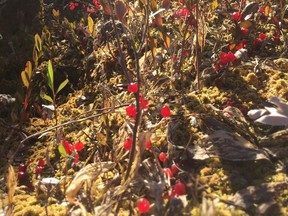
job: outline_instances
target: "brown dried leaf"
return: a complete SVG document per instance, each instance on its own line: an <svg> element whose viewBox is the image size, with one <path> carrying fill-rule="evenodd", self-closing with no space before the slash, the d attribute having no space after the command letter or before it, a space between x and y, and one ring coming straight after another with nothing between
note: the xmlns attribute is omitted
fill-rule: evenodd
<svg viewBox="0 0 288 216"><path fill-rule="evenodd" d="M272 146L277 144L279 145L287 143L288 137L288 129L283 129L285 130L278 131L269 135L265 136L260 139L260 142L261 146Z"/></svg>
<svg viewBox="0 0 288 216"><path fill-rule="evenodd" d="M280 196L281 192L283 192L283 190L287 189L288 185L288 183L286 182L279 182L275 183L266 183L262 184L259 186L250 186L237 192L233 197L228 200L233 201L235 205L241 207L253 215L274 215L275 213L276 208L280 208L279 203L275 203L275 198Z"/></svg>
<svg viewBox="0 0 288 216"><path fill-rule="evenodd" d="M171 1L169 0L163 0L162 5L163 8L168 9L170 5Z"/></svg>
<svg viewBox="0 0 288 216"><path fill-rule="evenodd" d="M171 39L170 38L165 32L159 31L159 35L162 40L163 40L165 48L168 49L170 48L171 43Z"/></svg>
<svg viewBox="0 0 288 216"><path fill-rule="evenodd" d="M246 5L244 8L242 12L242 17L245 19L243 20L247 20L254 16L254 14L258 11L259 7L258 3L252 2L247 4Z"/></svg>
<svg viewBox="0 0 288 216"><path fill-rule="evenodd" d="M199 15L200 19L198 21L198 43L200 47L201 51L202 52L203 52L205 45L206 38L207 34L207 28L205 20L205 16L199 11Z"/></svg>
<svg viewBox="0 0 288 216"><path fill-rule="evenodd" d="M157 43L157 39L155 38L151 38L149 41L150 50L152 51L153 61L156 61L154 59L156 55Z"/></svg>
<svg viewBox="0 0 288 216"><path fill-rule="evenodd" d="M12 215L13 205L13 199L17 184L16 178L15 176L15 172L13 166L9 165L8 169L7 180L6 187L7 185L8 195L8 208L6 214L7 216Z"/></svg>
<svg viewBox="0 0 288 216"><path fill-rule="evenodd" d="M241 136L235 133L222 130L217 130L209 135L205 135L201 141L201 144L192 146L187 150L192 156L193 159L200 160L204 160L213 157L218 157L222 159L233 161L244 161L267 160L271 161L264 150L257 149L252 143L245 139Z"/></svg>
<svg viewBox="0 0 288 216"><path fill-rule="evenodd" d="M96 163L90 164L82 168L77 174L67 189L66 194L67 200L72 203L74 202L74 199L78 192L82 186L86 181L93 181L102 173L107 172L111 170L115 167L115 163L111 162L99 162L101 163Z"/></svg>
<svg viewBox="0 0 288 216"><path fill-rule="evenodd" d="M158 26L162 26L163 22L162 16L160 14L156 14L155 17L156 22Z"/></svg>
<svg viewBox="0 0 288 216"><path fill-rule="evenodd" d="M247 29L251 27L252 26L252 22L248 20L244 21L243 20L240 24L240 27L244 28L248 28Z"/></svg>
<svg viewBox="0 0 288 216"><path fill-rule="evenodd" d="M108 0L100 0L100 2L102 6L105 13L109 15L112 15L112 12L110 7L109 4Z"/></svg>
<svg viewBox="0 0 288 216"><path fill-rule="evenodd" d="M151 0L149 1L150 3L150 7L153 12L157 11L157 4L156 0Z"/></svg>
<svg viewBox="0 0 288 216"><path fill-rule="evenodd" d="M127 12L127 8L125 4L122 1L118 0L120 1L116 1L115 4L115 10L117 18L122 22L124 21L124 17Z"/></svg>

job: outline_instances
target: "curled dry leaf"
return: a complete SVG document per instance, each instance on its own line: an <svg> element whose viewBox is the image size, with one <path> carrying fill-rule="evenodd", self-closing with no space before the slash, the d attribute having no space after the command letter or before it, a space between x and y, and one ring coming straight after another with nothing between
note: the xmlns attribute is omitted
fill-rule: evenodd
<svg viewBox="0 0 288 216"><path fill-rule="evenodd" d="M275 106L273 107L264 106L265 109L254 109L249 111L247 115L252 119L256 119L255 122L256 122L273 126L287 126L288 124L288 104L284 103L280 98L276 97L271 97L269 101L271 103Z"/></svg>
<svg viewBox="0 0 288 216"><path fill-rule="evenodd" d="M100 163L96 163L90 164L82 168L76 175L71 183L67 189L66 194L67 200L72 203L74 202L74 199L78 192L82 186L86 181L93 181L102 173L107 172L111 170L115 167L115 163L111 162L98 162Z"/></svg>
<svg viewBox="0 0 288 216"><path fill-rule="evenodd" d="M201 141L201 145L195 145L188 148L188 152L191 154L193 159L200 160L204 160L213 157L218 157L222 159L233 161L245 161L266 160L270 160L267 154L264 150L258 149L250 142L241 136L235 133L222 130L218 130L209 135L205 135Z"/></svg>
<svg viewBox="0 0 288 216"><path fill-rule="evenodd" d="M281 196L281 194L286 188L287 190L288 183L286 182L278 182L276 183L266 183L262 184L259 186L250 186L237 192L234 196L229 199L231 201L237 206L241 207L242 208L250 214L253 215L275 215L277 210L275 210L281 208L280 204L275 201L276 198Z"/></svg>

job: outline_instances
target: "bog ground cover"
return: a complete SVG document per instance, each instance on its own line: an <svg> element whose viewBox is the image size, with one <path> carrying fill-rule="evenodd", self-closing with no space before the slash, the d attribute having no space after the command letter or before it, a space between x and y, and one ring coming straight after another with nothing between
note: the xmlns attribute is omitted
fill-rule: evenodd
<svg viewBox="0 0 288 216"><path fill-rule="evenodd" d="M253 1L149 0L122 1L102 0L52 1L40 0L35 8L35 34L24 33L30 40L31 46L27 52L13 47L13 39L8 47L15 49L12 54L0 57L9 69L11 61L21 62L21 70L17 71L19 81L13 95L1 94L0 124L1 154L1 206L3 215L288 215L287 163L288 143L288 67L287 48L288 4L283 1ZM17 57L17 52L25 54L25 59Z"/></svg>

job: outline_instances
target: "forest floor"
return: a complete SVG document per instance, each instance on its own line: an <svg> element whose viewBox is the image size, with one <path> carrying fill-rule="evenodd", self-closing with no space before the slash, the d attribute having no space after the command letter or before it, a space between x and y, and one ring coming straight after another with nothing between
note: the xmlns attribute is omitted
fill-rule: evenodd
<svg viewBox="0 0 288 216"><path fill-rule="evenodd" d="M10 104L1 101L0 122L1 215L56 215L284 215L288 215L288 129L288 78L287 33L288 19L287 5L254 2L241 5L231 0L229 7L212 0L208 5L177 1L116 1L111 6L107 0L69 3L64 7L46 4L42 5L42 33L34 37L33 55L19 74L24 87L12 96L17 99Z"/></svg>

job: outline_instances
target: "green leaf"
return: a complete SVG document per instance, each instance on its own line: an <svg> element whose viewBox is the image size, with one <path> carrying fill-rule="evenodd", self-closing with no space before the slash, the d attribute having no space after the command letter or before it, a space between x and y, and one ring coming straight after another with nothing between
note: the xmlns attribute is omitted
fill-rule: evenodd
<svg viewBox="0 0 288 216"><path fill-rule="evenodd" d="M48 85L53 92L54 89L54 73L52 63L50 59L48 62L48 70L47 75Z"/></svg>
<svg viewBox="0 0 288 216"><path fill-rule="evenodd" d="M67 152L66 152L65 148L62 143L58 145L58 150L62 157L66 157L67 156Z"/></svg>
<svg viewBox="0 0 288 216"><path fill-rule="evenodd" d="M53 99L48 95L42 92L41 91L40 96L41 98L46 100L52 103L53 103Z"/></svg>
<svg viewBox="0 0 288 216"><path fill-rule="evenodd" d="M69 81L70 80L66 79L58 86L57 92L56 90L56 94L57 94L66 86Z"/></svg>

